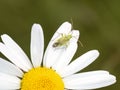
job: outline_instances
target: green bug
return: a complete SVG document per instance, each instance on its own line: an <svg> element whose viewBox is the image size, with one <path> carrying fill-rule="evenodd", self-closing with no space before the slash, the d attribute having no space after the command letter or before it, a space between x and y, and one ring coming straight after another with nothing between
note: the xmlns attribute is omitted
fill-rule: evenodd
<svg viewBox="0 0 120 90"><path fill-rule="evenodd" d="M52 46L55 48L57 47L66 46L67 47L70 40L73 36L71 34L65 35L67 34L61 34L62 36L55 41Z"/></svg>

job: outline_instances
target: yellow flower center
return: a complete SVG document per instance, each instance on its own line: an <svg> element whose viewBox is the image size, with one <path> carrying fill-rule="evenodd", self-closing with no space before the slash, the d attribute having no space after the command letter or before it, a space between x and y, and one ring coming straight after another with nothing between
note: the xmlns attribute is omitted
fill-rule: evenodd
<svg viewBox="0 0 120 90"><path fill-rule="evenodd" d="M34 68L29 71L30 72L25 73L21 81L21 90L64 90L64 84L61 77L52 69L50 69L43 67L37 67L39 68Z"/></svg>

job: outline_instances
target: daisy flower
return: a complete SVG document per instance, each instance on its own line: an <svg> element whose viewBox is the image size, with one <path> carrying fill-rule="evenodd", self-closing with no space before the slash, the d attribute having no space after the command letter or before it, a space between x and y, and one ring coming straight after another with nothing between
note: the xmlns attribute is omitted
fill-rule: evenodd
<svg viewBox="0 0 120 90"><path fill-rule="evenodd" d="M66 22L61 25L53 36L48 45L44 54L44 40L43 31L40 25L39 24L35 24L32 26L31 37L30 51L31 57L31 61L24 52L16 42L10 37L6 34L2 34L1 38L3 42L0 42L0 52L9 60L6 60L2 58L0 58L0 90L67 90L71 89L73 90L94 89L104 87L115 83L116 81L116 77L112 75L107 71L101 70L93 71L78 73L78 72L86 67L94 61L99 56L99 52L96 50L91 50L87 52L81 56L71 62L72 59L77 49L77 43L79 36L79 31L77 30L71 30L71 24L67 22ZM58 42L58 46L52 46L57 42ZM69 34L70 38L67 38ZM61 41L64 41L60 45ZM65 48L60 48L63 47Z"/></svg>

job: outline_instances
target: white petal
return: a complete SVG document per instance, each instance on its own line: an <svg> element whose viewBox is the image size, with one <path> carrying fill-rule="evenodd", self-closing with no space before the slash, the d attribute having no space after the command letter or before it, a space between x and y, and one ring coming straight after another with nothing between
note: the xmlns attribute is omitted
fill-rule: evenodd
<svg viewBox="0 0 120 90"><path fill-rule="evenodd" d="M32 26L31 37L31 56L32 62L34 67L37 67L41 65L42 59L44 48L44 40L42 28L39 24L35 24Z"/></svg>
<svg viewBox="0 0 120 90"><path fill-rule="evenodd" d="M25 71L28 71L31 67L31 63L30 65L28 59L26 59L25 60L24 55L22 55L19 51L18 49L18 51L14 49L14 46L11 47L11 48L8 46L6 46L2 43L0 43L0 52L4 55L13 63L20 68Z"/></svg>
<svg viewBox="0 0 120 90"><path fill-rule="evenodd" d="M65 53L65 49L55 49L51 47L51 50L50 48L48 55L47 53L46 62L45 64L44 62L44 66L48 67L48 68L53 66L55 62L59 61L60 57Z"/></svg>
<svg viewBox="0 0 120 90"><path fill-rule="evenodd" d="M32 66L30 62L30 61L27 56L22 49L21 47L20 49L20 47L12 38L5 34L1 36L2 39L4 43L7 47L10 51L11 49L12 54L13 52L15 57L17 57L19 54L20 61L24 63L24 64L27 68L28 70L32 68Z"/></svg>
<svg viewBox="0 0 120 90"><path fill-rule="evenodd" d="M47 48L45 52L43 63L43 65L47 67L51 67L56 61L57 60L58 60L61 54L64 54L62 52L66 51L63 49L56 49L52 47L54 46L52 46L56 38L57 38L61 35L59 34L65 33L63 34L68 34L71 30L71 24L67 22L66 22L61 25L53 36L49 43Z"/></svg>
<svg viewBox="0 0 120 90"><path fill-rule="evenodd" d="M90 72L82 73L81 75L81 73L70 76L67 77L63 80L66 88L71 89L94 89L104 87L115 83L116 81L116 77L112 75L111 76L108 72L104 71L92 71L94 72Z"/></svg>
<svg viewBox="0 0 120 90"><path fill-rule="evenodd" d="M23 76L23 72L17 67L11 63L1 58L0 59L0 72L8 74L15 76L22 77Z"/></svg>
<svg viewBox="0 0 120 90"><path fill-rule="evenodd" d="M1 89L4 90L17 90L15 89ZM19 89L18 88L18 90L19 90Z"/></svg>
<svg viewBox="0 0 120 90"><path fill-rule="evenodd" d="M67 47L65 53L61 56L59 60L57 60L57 61L53 66L53 67L58 73L62 71L60 70L63 70L69 63L73 57L77 49L77 43L79 36L79 31L77 30L73 30L71 31L72 39L70 39L69 45Z"/></svg>
<svg viewBox="0 0 120 90"><path fill-rule="evenodd" d="M65 89L68 90L87 90L85 89Z"/></svg>
<svg viewBox="0 0 120 90"><path fill-rule="evenodd" d="M98 70L96 71L92 71L79 73L70 75L71 76L64 77L64 81L68 81L72 79L73 78L79 78L82 77L80 78L85 77L92 76L97 75L95 76L100 75L109 75L109 72L104 70Z"/></svg>
<svg viewBox="0 0 120 90"><path fill-rule="evenodd" d="M54 69L55 70L59 73L67 66L73 57L77 49L77 43L70 43L69 45L65 50L64 54L60 56L59 60L57 60L57 62L53 65L52 69L53 67ZM63 52L62 51L62 53L63 53Z"/></svg>
<svg viewBox="0 0 120 90"><path fill-rule="evenodd" d="M99 56L99 52L96 50L93 50L89 51L81 56L75 60L70 64L63 70L62 70L60 75L63 77L68 76L66 75L70 75L79 71L86 67L90 64Z"/></svg>
<svg viewBox="0 0 120 90"><path fill-rule="evenodd" d="M14 76L9 75L2 73L0 73L0 90L4 90L15 89L20 89L20 79Z"/></svg>

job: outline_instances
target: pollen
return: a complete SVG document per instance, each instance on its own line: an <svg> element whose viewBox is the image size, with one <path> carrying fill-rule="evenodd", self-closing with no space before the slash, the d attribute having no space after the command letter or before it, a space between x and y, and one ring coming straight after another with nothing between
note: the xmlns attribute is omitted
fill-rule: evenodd
<svg viewBox="0 0 120 90"><path fill-rule="evenodd" d="M64 84L61 77L58 75L60 74L58 74L52 69L47 68L43 67L37 67L39 68L34 68L29 71L23 75L23 77L21 81L21 90L64 90Z"/></svg>

